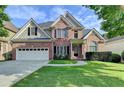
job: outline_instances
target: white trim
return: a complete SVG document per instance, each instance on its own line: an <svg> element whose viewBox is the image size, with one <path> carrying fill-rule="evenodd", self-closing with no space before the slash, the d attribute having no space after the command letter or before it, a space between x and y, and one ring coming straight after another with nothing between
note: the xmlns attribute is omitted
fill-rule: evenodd
<svg viewBox="0 0 124 93"><path fill-rule="evenodd" d="M40 30L41 31L47 36L52 39L53 38L42 29L40 27L32 18L19 30L11 39L12 40L16 38L21 34L23 33L21 32L24 32L27 27L28 27L31 22L33 22Z"/></svg>
<svg viewBox="0 0 124 93"><path fill-rule="evenodd" d="M61 20L65 21L68 25L73 26L72 22L71 24L70 21L67 20L64 16L60 15L54 22L51 26L52 28L59 20L63 19Z"/></svg>
<svg viewBox="0 0 124 93"><path fill-rule="evenodd" d="M99 34L95 28L94 28L82 39L87 39L91 33L95 32L99 38L104 39L102 40L106 40L101 36L100 32Z"/></svg>

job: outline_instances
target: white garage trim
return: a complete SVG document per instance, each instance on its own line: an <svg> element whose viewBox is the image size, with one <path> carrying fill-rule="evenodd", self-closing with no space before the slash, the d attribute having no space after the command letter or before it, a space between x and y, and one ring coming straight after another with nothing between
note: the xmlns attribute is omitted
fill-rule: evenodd
<svg viewBox="0 0 124 93"><path fill-rule="evenodd" d="M47 48L17 48L16 51L16 60L49 60L49 49Z"/></svg>

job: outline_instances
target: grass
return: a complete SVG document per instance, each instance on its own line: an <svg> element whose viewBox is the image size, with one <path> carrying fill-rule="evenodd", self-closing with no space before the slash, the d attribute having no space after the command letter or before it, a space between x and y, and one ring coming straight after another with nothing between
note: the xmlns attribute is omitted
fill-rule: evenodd
<svg viewBox="0 0 124 93"><path fill-rule="evenodd" d="M73 60L53 60L48 63L50 64L76 64L77 62Z"/></svg>
<svg viewBox="0 0 124 93"><path fill-rule="evenodd" d="M92 62L88 62L88 64L83 66L73 67L44 67L35 72L17 83L14 85L12 86L17 87L58 87L62 86L67 87L85 87L89 86L98 87L123 87L124 85L124 64L110 63L106 62L90 61Z"/></svg>

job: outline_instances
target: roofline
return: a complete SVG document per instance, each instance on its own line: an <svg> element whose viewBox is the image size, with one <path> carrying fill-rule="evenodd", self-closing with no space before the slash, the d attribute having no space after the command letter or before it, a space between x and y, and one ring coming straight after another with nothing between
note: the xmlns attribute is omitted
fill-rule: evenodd
<svg viewBox="0 0 124 93"><path fill-rule="evenodd" d="M10 41L14 43L19 42L23 42L21 43L30 42L52 42L54 40L12 40Z"/></svg>
<svg viewBox="0 0 124 93"><path fill-rule="evenodd" d="M39 24L37 24L33 18L32 18L26 22L21 28L10 40L11 40L18 36L19 33L25 29L25 25L26 27L32 20L34 22L36 26L38 26L39 29L40 27L40 29L43 33L47 35L52 39L54 39L52 37L41 28Z"/></svg>
<svg viewBox="0 0 124 93"><path fill-rule="evenodd" d="M89 36L94 30L98 36L102 39L105 40L105 39L94 27L90 32L86 33L88 34L84 36L83 39L87 39L88 35Z"/></svg>
<svg viewBox="0 0 124 93"><path fill-rule="evenodd" d="M73 26L73 24L69 21L62 15L60 15L52 24L50 27L52 27L62 18L64 18L68 23L69 24L71 25L69 26Z"/></svg>
<svg viewBox="0 0 124 93"><path fill-rule="evenodd" d="M70 17L74 18L77 23L82 27L85 28L73 15L69 12L67 10L64 15L69 14Z"/></svg>
<svg viewBox="0 0 124 93"><path fill-rule="evenodd" d="M5 27L4 28L11 31L12 32L17 33L17 31L12 30Z"/></svg>
<svg viewBox="0 0 124 93"><path fill-rule="evenodd" d="M120 38L122 39L111 40L111 39L106 40L106 44L107 43L115 42L120 40L124 40L124 38ZM109 40L110 40L110 41L109 42Z"/></svg>

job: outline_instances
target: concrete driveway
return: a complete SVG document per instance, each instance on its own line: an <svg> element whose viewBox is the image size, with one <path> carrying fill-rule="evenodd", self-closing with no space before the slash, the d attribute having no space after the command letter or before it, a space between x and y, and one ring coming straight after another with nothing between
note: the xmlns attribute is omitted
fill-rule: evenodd
<svg viewBox="0 0 124 93"><path fill-rule="evenodd" d="M0 62L0 87L6 87L10 86L16 82L30 74L35 71L44 66L49 62L47 61L8 61L6 62Z"/></svg>

